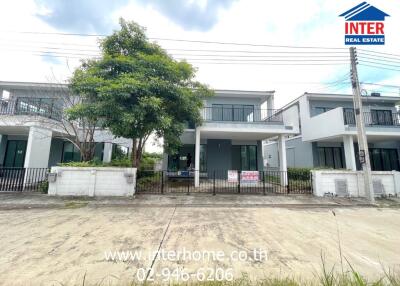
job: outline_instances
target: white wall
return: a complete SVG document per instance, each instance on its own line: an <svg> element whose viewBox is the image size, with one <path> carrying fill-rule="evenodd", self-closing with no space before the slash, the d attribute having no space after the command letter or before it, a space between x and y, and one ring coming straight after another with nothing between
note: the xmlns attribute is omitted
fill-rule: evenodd
<svg viewBox="0 0 400 286"><path fill-rule="evenodd" d="M89 167L52 167L49 177L49 189L48 194L55 196L133 196L135 192L136 178L136 168Z"/></svg>
<svg viewBox="0 0 400 286"><path fill-rule="evenodd" d="M350 197L366 197L365 193L363 172L359 171L326 170L312 170L313 178L313 193L317 196L323 196L327 194L331 194L336 195L335 186L335 180L339 179L343 179L347 181L347 189ZM386 195L400 195L400 172L392 171L376 171L372 173L373 180L380 179L384 187L384 191Z"/></svg>

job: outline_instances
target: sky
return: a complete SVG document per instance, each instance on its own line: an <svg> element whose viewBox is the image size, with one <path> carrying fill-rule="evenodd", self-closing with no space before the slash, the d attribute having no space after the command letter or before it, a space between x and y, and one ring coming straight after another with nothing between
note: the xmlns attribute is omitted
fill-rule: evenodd
<svg viewBox="0 0 400 286"><path fill-rule="evenodd" d="M118 18L132 20L145 27L149 38L156 41L176 58L185 58L197 68L196 79L215 89L275 90L275 107L279 108L306 92L350 92L348 55L344 41L344 19L338 16L362 1L348 0L305 0L301 1L283 0L278 1L262 0L105 0L1 0L0 5L0 81L47 81L65 82L80 63L80 59L98 54L98 37L62 35L62 33L107 35L118 28ZM388 0L367 2L390 15L385 22L386 45L359 47L372 51L400 55L400 6L398 1ZM400 85L400 71L359 66L360 81L367 83ZM318 57L318 52L328 52L327 65L299 65L291 58L276 58L274 53L283 52L290 56L293 51L306 52ZM399 95L400 89L363 84L362 88L367 92L379 91L391 95ZM285 48L281 46L329 47L335 49L313 49ZM165 40L166 39L217 42L226 44L216 44ZM220 59L230 53L241 56L234 60ZM378 54L363 54L372 57L372 61L380 61ZM385 68L399 69L390 57L391 62ZM238 43L242 45L234 45L225 43ZM217 50L229 52L213 52ZM331 65L339 62L343 64Z"/></svg>

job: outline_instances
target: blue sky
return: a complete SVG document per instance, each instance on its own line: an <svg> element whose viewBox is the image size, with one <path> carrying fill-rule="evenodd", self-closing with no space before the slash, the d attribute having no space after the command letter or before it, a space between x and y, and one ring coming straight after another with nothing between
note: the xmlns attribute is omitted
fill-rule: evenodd
<svg viewBox="0 0 400 286"><path fill-rule="evenodd" d="M31 81L67 80L74 68L80 64L79 58L98 53L97 37L73 37L39 34L21 34L16 31L32 31L48 33L68 32L73 33L108 34L118 27L119 17L135 21L146 27L149 36L155 38L174 38L196 40L282 45L343 47L344 19L337 16L357 4L361 1L305 0L301 1L283 0L278 1L266 0L167 0L25 0L17 1L5 0L0 2L0 60L2 64L0 70L0 80ZM305 92L350 92L350 86L347 79L338 84L329 84L345 77L349 70L348 65L336 66L287 66L265 65L212 65L196 62L194 64L198 69L197 78L215 88L227 89L276 90L276 107L281 106ZM386 20L386 45L382 47L365 47L371 50L399 54L400 40L398 28L400 24L400 7L396 1L386 0L368 1L392 16ZM158 43L166 49L243 49L254 51L283 51L278 48L221 46L217 45L162 41ZM367 82L374 82L400 84L400 77L397 72L365 67L360 67L360 80ZM39 51L45 47L53 48L45 57L31 54L32 49ZM53 57L62 48L65 56ZM364 86L372 91L373 86Z"/></svg>

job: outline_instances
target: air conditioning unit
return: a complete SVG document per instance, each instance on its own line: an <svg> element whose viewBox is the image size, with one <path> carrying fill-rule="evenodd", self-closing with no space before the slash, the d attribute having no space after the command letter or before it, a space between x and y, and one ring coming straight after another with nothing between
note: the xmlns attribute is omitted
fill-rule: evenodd
<svg viewBox="0 0 400 286"><path fill-rule="evenodd" d="M384 197L385 195L384 185L383 184L381 179L373 179L373 186L374 196L377 197Z"/></svg>
<svg viewBox="0 0 400 286"><path fill-rule="evenodd" d="M335 191L337 196L344 197L348 197L349 195L348 188L347 179L335 179Z"/></svg>

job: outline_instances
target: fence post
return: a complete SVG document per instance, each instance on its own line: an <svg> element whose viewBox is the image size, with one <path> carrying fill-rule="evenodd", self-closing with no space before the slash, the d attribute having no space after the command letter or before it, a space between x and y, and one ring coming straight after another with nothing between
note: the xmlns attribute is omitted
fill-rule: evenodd
<svg viewBox="0 0 400 286"><path fill-rule="evenodd" d="M161 194L164 194L164 171L161 171Z"/></svg>
<svg viewBox="0 0 400 286"><path fill-rule="evenodd" d="M238 193L240 193L241 189L240 191L241 177L241 171L238 171Z"/></svg>
<svg viewBox="0 0 400 286"><path fill-rule="evenodd" d="M189 195L190 189L190 173L188 174L187 183L187 195Z"/></svg>
<svg viewBox="0 0 400 286"><path fill-rule="evenodd" d="M263 195L266 195L265 184L265 175L264 171L260 172L262 173L263 179Z"/></svg>
<svg viewBox="0 0 400 286"><path fill-rule="evenodd" d="M285 176L286 174L287 186L286 184L287 194L291 193L290 192L290 186L289 177L287 173L287 171L283 171L286 172L282 174Z"/></svg>
<svg viewBox="0 0 400 286"><path fill-rule="evenodd" d="M215 196L216 195L215 182L215 169L213 172L213 195Z"/></svg>

